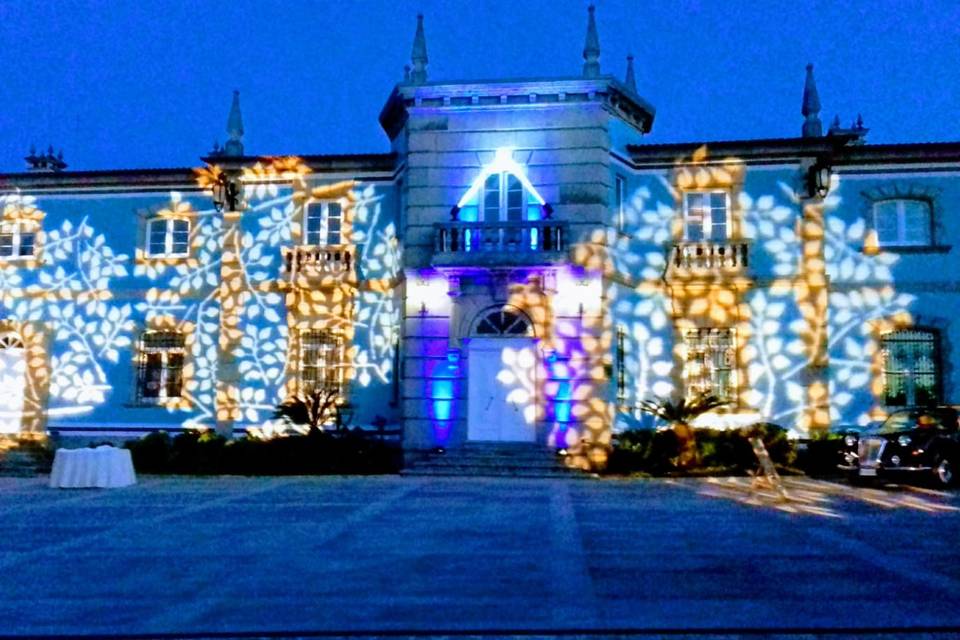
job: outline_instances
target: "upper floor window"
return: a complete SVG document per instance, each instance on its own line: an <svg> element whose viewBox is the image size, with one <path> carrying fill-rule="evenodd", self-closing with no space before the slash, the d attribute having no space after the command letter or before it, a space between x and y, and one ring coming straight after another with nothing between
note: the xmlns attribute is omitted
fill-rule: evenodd
<svg viewBox="0 0 960 640"><path fill-rule="evenodd" d="M166 257L185 256L189 254L190 221L186 219L176 218L159 217L150 219L147 224L147 255L151 257Z"/></svg>
<svg viewBox="0 0 960 640"><path fill-rule="evenodd" d="M687 396L691 398L703 395L712 395L722 400L729 401L733 400L736 383L735 378L735 354L733 329L727 328L700 328L686 331L684 337L687 354L685 366L685 375Z"/></svg>
<svg viewBox="0 0 960 640"><path fill-rule="evenodd" d="M36 233L32 227L22 222L6 222L0 225L0 259L8 259L29 258L34 256L36 240Z"/></svg>
<svg viewBox="0 0 960 640"><path fill-rule="evenodd" d="M937 349L937 334L931 331L916 329L893 331L883 336L881 343L881 354L883 365L883 403L888 406L917 406L937 404L939 400L940 374L936 359Z"/></svg>
<svg viewBox="0 0 960 640"><path fill-rule="evenodd" d="M473 190L472 196L460 206L459 219L465 221L483 221L487 222L537 220L542 217L542 203L532 191L526 188L520 178L512 172L502 171L487 175L479 189Z"/></svg>
<svg viewBox="0 0 960 640"><path fill-rule="evenodd" d="M305 215L305 244L314 246L333 245L342 245L342 231L343 211L340 203L331 201L324 202L314 202L307 205Z"/></svg>
<svg viewBox="0 0 960 640"><path fill-rule="evenodd" d="M617 232L623 232L626 224L625 202L626 196L626 179L618 174L615 178L615 221Z"/></svg>
<svg viewBox="0 0 960 640"><path fill-rule="evenodd" d="M931 205L929 201L920 199L893 199L880 201L873 204L874 225L877 232L877 237L880 245L895 246L923 246L932 244L932 224Z"/></svg>
<svg viewBox="0 0 960 640"><path fill-rule="evenodd" d="M711 191L707 192L684 192L683 209L683 239L694 242L705 241L726 241L730 233L730 226L728 200L728 194L724 191Z"/></svg>
<svg viewBox="0 0 960 640"><path fill-rule="evenodd" d="M172 399L179 399L182 393L185 350L185 335L177 331L147 331L140 335L137 380L137 398L140 403L153 404Z"/></svg>

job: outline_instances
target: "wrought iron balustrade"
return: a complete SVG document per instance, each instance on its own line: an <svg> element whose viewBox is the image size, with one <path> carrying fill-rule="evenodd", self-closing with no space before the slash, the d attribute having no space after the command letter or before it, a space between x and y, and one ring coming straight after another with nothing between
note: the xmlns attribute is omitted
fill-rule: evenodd
<svg viewBox="0 0 960 640"><path fill-rule="evenodd" d="M477 262L491 262L495 261L529 263L544 261L551 262L559 260L567 248L568 227L565 222L550 220L531 221L481 222L455 221L435 224L436 242L434 263Z"/></svg>
<svg viewBox="0 0 960 640"><path fill-rule="evenodd" d="M673 270L697 272L738 271L745 270L749 265L749 252L747 243L739 242L678 242L673 244L670 259L670 265Z"/></svg>

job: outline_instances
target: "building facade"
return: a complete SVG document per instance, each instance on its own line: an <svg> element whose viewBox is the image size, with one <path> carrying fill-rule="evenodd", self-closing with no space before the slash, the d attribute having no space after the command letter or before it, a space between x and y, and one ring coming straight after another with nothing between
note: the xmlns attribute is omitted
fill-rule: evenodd
<svg viewBox="0 0 960 640"><path fill-rule="evenodd" d="M590 11L581 77L455 84L427 80L426 39L419 19L409 74L390 94L379 120L391 142L390 153L287 157L245 156L238 95L227 119L230 139L194 169L71 171L52 153L29 156L30 172L0 175L0 432L9 436L137 434L156 429L215 428L225 433L265 435L276 404L318 389L333 394L352 407L353 425L398 424L406 449L455 448L469 441L518 441L568 449L572 463L585 468L603 466L613 431L648 423L636 410L641 400L713 393L729 403L703 424L778 423L805 438L843 424L862 424L899 407L957 402L960 382L953 345L960 344L960 281L955 250L960 233L950 222L960 207L960 143L866 145L863 123L822 133L812 68L808 68L799 138L646 145L656 110L638 95L631 65L623 82L599 70L599 41Z"/></svg>

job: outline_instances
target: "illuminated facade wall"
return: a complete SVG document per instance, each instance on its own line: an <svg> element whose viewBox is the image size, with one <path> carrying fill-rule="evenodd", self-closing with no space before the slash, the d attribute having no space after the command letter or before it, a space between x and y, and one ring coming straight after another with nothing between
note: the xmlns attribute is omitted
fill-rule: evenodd
<svg viewBox="0 0 960 640"><path fill-rule="evenodd" d="M201 173L188 170L121 174L11 175L15 188L2 196L4 220L12 224L29 216L39 221L36 258L0 257L0 322L4 331L20 333L29 343L25 381L27 390L19 432L111 433L196 427L241 431L262 426L281 400L299 391L298 332L318 327L338 334L344 345L342 373L359 420L370 421L377 415L396 421L394 406L399 257L391 156L372 161L372 170L318 172L299 159L236 160L236 174L244 185L244 204L239 212L216 212ZM291 269L291 251L304 244L304 211L310 204L331 201L343 205L343 253L330 258L306 251L296 272ZM168 234L166 249L157 256L149 234L155 223L165 232L165 220L182 221L187 234ZM144 336L174 336L181 341L174 350L153 349ZM147 391L141 377L162 370L162 381ZM5 371L5 382L17 387L24 378Z"/></svg>
<svg viewBox="0 0 960 640"><path fill-rule="evenodd" d="M393 147L391 155L229 159L224 168L244 184L244 204L219 214L211 202L209 171L19 174L2 177L4 227L0 244L0 343L7 345L0 375L23 386L0 425L8 433L207 427L259 430L278 402L304 390L304 353L338 353L335 375L362 425L381 418L402 425L406 448L456 447L475 439L521 440L570 449L578 466L602 466L613 430L650 423L634 411L640 400L710 391L726 396L730 406L703 421L714 426L773 421L806 436L841 424L862 423L906 402L957 402L960 293L954 251L959 232L948 222L960 205L957 144L873 147L848 136L688 145L643 145L654 112L633 90L608 77L469 84L400 84L380 115ZM179 375L180 394L145 400L137 390L144 368L162 366ZM808 169L827 160L833 173L826 196L809 195ZM152 230L174 255L149 256Z"/></svg>

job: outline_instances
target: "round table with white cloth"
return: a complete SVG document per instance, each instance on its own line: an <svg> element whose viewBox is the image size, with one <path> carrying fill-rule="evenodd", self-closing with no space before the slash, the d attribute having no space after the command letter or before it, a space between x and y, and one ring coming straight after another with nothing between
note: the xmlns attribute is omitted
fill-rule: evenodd
<svg viewBox="0 0 960 640"><path fill-rule="evenodd" d="M69 449L57 449L50 477L50 488L109 488L124 487L137 484L130 451L105 445L95 448Z"/></svg>

